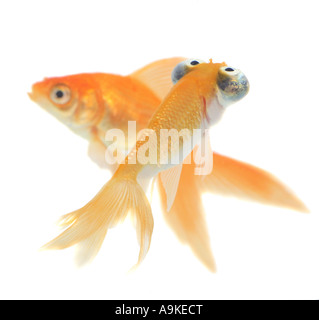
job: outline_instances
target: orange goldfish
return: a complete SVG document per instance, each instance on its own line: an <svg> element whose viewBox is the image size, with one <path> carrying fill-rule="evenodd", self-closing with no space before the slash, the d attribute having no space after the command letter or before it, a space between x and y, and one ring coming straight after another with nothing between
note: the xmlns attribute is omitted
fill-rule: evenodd
<svg viewBox="0 0 319 320"><path fill-rule="evenodd" d="M248 92L248 81L240 71L222 64L206 63L199 60L183 61L182 57L157 61L127 76L104 74L83 74L47 79L34 85L30 97L74 131L90 141L89 154L91 158L102 166L107 165L104 157L108 144L104 138L107 130L115 127L122 129L127 135L127 122L131 120L136 121L138 129L147 127L158 135L160 129L202 129L211 125L219 119L226 106L243 97ZM99 194L84 207L64 217L63 224L69 227L59 236L47 244L47 248L65 248L78 243L81 253L78 257L78 262L83 263L93 258L99 250L108 228L124 218L130 208L136 217L138 237L141 247L138 262L142 260L148 251L153 225L151 210L143 190L144 185L143 181L158 174L162 177L158 181L161 198L166 219L182 241L188 243L198 257L210 270L215 271L215 263L212 255L200 197L206 191L224 194L307 212L306 207L280 182L263 170L218 154L214 153L214 171L202 177L194 175L195 161L191 165L183 164L174 166L157 163L153 165L129 164L128 159L136 154L146 144L144 139L139 139L124 163L118 168L113 177L102 189ZM124 149L130 148L135 141L120 142L120 147ZM171 79L176 84L163 101L172 84L170 75L175 66ZM176 152L171 144L168 154Z"/></svg>
<svg viewBox="0 0 319 320"><path fill-rule="evenodd" d="M138 131L146 127L152 115L172 85L171 78L171 71L183 59L177 58L156 61L150 65L127 76L100 73L71 75L61 78L48 78L33 85L32 90L29 94L30 98L56 117L73 131L83 137L89 140L89 156L102 167L108 166L105 162L105 134L108 129L119 128L127 135L127 121L136 121ZM129 150L136 141L129 141L129 145L123 145L119 142L120 146Z"/></svg>

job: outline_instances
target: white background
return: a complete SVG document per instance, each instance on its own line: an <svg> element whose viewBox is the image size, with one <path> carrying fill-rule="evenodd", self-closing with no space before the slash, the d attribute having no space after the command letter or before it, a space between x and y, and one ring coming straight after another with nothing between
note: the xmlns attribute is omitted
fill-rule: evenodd
<svg viewBox="0 0 319 320"><path fill-rule="evenodd" d="M0 229L0 298L108 299L319 299L319 277L318 132L319 113L318 14L317 1L128 1L29 1L0 2L0 94L1 147L0 186L1 190ZM98 168L87 156L87 142L72 133L55 119L28 99L27 93L33 83L45 77L85 72L107 72L127 74L154 60L174 56L182 56L223 61L244 71L251 84L250 93L244 100L228 109L223 119L212 131L212 144L216 151L259 166L275 174L295 191L311 210L311 215L210 195L204 196L211 242L218 268L217 274L210 273L193 255L189 248L180 243L164 221L155 198L153 205L155 226L150 250L143 264L133 273L126 273L137 259L138 251L134 230L128 222L110 231L98 256L90 266L78 270L73 263L73 248L62 251L39 252L40 247L59 232L54 222L62 215L80 207L91 199L109 177L109 173Z"/></svg>

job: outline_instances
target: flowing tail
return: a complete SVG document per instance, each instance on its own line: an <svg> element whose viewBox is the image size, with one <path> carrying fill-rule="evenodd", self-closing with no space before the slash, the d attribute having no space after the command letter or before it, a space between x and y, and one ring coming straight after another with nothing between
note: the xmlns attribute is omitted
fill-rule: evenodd
<svg viewBox="0 0 319 320"><path fill-rule="evenodd" d="M143 190L135 179L122 178L118 175L110 180L99 192L93 199L80 209L63 216L61 220L61 225L67 227L61 234L54 239L42 247L45 249L63 249L74 245L78 246L76 261L78 265L82 265L92 260L98 252L102 244L108 229L123 221L130 210L133 217L135 216L137 237L140 245L140 250L137 265L143 260L149 250L153 227L153 219L150 205Z"/></svg>
<svg viewBox="0 0 319 320"><path fill-rule="evenodd" d="M194 175L195 165L193 161L190 165L183 165L177 193L171 210L167 213L166 193L159 178L158 180L160 197L165 218L180 240L190 246L195 254L201 261L204 265L214 272L216 269L214 259L211 251L209 237L205 219L205 214L201 199L201 195L206 192L214 193L262 203L270 205L279 206L302 212L308 212L307 207L280 181L270 174L263 170L243 162L238 161L216 153L214 153L214 168L211 174L204 176L198 176Z"/></svg>
<svg viewBox="0 0 319 320"><path fill-rule="evenodd" d="M310 212L305 205L291 190L275 177L269 173L261 169L246 163L215 153L214 154L214 168L212 173L200 179L196 176L193 178L197 180L197 186L202 192L211 192L228 196L236 197L241 199L253 201L275 206L282 207L302 212Z"/></svg>

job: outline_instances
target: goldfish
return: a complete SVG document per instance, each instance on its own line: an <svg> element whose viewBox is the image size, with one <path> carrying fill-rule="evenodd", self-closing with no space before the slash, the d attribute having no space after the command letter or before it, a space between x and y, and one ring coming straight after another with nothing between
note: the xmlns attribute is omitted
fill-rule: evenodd
<svg viewBox="0 0 319 320"><path fill-rule="evenodd" d="M127 121L135 121L137 125L137 131L146 128L149 120L171 86L171 71L178 63L186 59L174 58L155 62L150 65L127 76L99 73L88 74L88 73L72 75L61 78L48 78L33 85L32 90L29 94L30 98L54 116L74 132L89 141L89 157L102 167L106 167L105 158L106 147L105 134L108 129L119 128L127 135ZM135 139L126 144L122 141L117 142L123 149L129 149L134 145ZM150 89L150 82L153 87Z"/></svg>
<svg viewBox="0 0 319 320"><path fill-rule="evenodd" d="M136 121L138 129L147 128L159 135L159 130L175 128L202 129L217 122L227 107L247 94L249 85L246 77L237 69L229 67L224 64L206 63L200 60L186 60L182 58L173 58L156 61L126 76L97 73L93 74L81 74L63 77L49 78L33 85L30 98L52 114L76 133L89 140L89 156L102 167L106 166L105 155L108 145L104 139L106 131L113 128L119 128L127 134L127 121ZM214 170L201 177L193 174L196 164L193 159L195 151L189 155L191 165L180 162L177 166L156 164L152 166L130 165L127 160L146 144L144 140L139 140L128 155L124 164L113 168L114 176L102 189L98 195L82 208L65 216L61 224L68 227L61 235L47 244L46 248L62 249L77 244L79 248L78 263L82 264L94 258L98 251L109 227L124 219L129 208L135 217L140 248L138 263L142 261L148 251L153 227L152 213L144 192L143 175L149 179L158 175L158 187L165 218L180 239L191 247L197 257L213 272L217 269L211 250L201 199L201 194L208 191L285 207L301 211L307 211L305 205L275 177L263 170L247 164L210 151L214 158ZM122 149L129 149L135 141L119 142ZM172 145L168 153L174 153ZM192 116L185 117L185 113Z"/></svg>

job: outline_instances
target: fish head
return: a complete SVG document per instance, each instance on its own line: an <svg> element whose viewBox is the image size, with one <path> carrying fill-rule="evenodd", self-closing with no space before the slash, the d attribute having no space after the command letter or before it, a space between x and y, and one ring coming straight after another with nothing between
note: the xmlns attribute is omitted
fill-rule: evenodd
<svg viewBox="0 0 319 320"><path fill-rule="evenodd" d="M200 90L202 95L206 97L210 97L212 99L216 99L222 107L226 107L240 100L245 96L246 96L249 90L249 83L247 78L241 70L228 66L224 63L213 63L211 59L207 62L200 59L189 59L179 63L174 69L171 76L173 84L176 84L181 78L191 78L196 81L197 85Z"/></svg>
<svg viewBox="0 0 319 320"><path fill-rule="evenodd" d="M98 115L99 115L100 105L97 92L96 93L95 87L90 81L90 75L78 75L62 77L45 78L44 80L33 84L32 90L29 94L30 99L35 102L48 112L54 116L59 120L71 128L86 128L93 125Z"/></svg>
<svg viewBox="0 0 319 320"><path fill-rule="evenodd" d="M217 95L219 102L223 107L227 107L232 104L240 100L245 97L248 93L249 89L249 83L247 78L244 73L240 70L229 66L223 66L218 70L217 83Z"/></svg>

